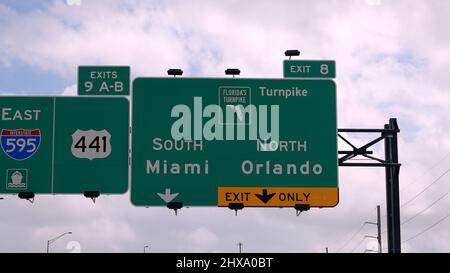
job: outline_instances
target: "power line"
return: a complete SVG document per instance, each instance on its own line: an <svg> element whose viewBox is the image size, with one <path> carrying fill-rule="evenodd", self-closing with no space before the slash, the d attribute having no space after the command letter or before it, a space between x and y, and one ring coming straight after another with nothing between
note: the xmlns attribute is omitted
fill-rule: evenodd
<svg viewBox="0 0 450 273"><path fill-rule="evenodd" d="M365 221L357 231L341 246L337 252L340 252L360 233L367 223L368 224L374 224L378 226L378 237L376 237L378 241L380 250L381 248L381 234L379 230L380 220L379 206L377 206L377 223ZM352 249L350 253L353 253L357 247L361 245L367 237L368 238L373 236L367 236L367 235L363 237L361 241L356 244Z"/></svg>
<svg viewBox="0 0 450 273"><path fill-rule="evenodd" d="M429 209L439 202L443 199L450 194L450 190L443 195L437 199L432 203L428 206L411 217L404 221L399 225L401 225L405 224L409 222ZM383 234L387 232L387 229L380 233Z"/></svg>
<svg viewBox="0 0 450 273"><path fill-rule="evenodd" d="M447 174L450 170L450 169L448 169L436 179L430 184L427 186L421 191L413 197L404 203L400 206L401 208L405 206L413 201L419 196L423 193L433 185L436 183Z"/></svg>
<svg viewBox="0 0 450 273"><path fill-rule="evenodd" d="M446 192L446 193L436 200L431 204L427 207L419 212L413 216L402 222L401 225L407 223L421 214L427 210L432 207L447 196L450 192L450 190Z"/></svg>
<svg viewBox="0 0 450 273"><path fill-rule="evenodd" d="M360 242L356 245L355 246L351 251L350 253L353 253L356 249L358 247L364 242L367 237L363 237Z"/></svg>
<svg viewBox="0 0 450 273"><path fill-rule="evenodd" d="M449 168L437 178L428 185L421 191L400 206L402 208L410 203L436 183L447 174L450 170ZM445 197L450 191L445 194L435 201L429 206L417 214L403 222L402 225L410 221L421 214L428 209L433 206ZM364 227L366 223L363 224L345 243L339 248L337 252L341 252L361 231ZM433 169L443 161L450 153L449 152L435 164L424 173L426 173ZM365 237L352 249L351 253L363 242L366 237ZM416 237L408 239L404 243L415 238ZM386 230L380 233L382 234L386 233ZM383 215L382 218L386 217L388 215ZM424 233L422 233L415 236L419 236ZM435 224L438 225L441 221ZM413 184L411 183L405 186ZM403 186L402 190L405 188ZM431 228L435 226L429 227ZM445 219L449 216L448 215Z"/></svg>
<svg viewBox="0 0 450 273"><path fill-rule="evenodd" d="M430 167L424 172L419 176L419 178L424 176L427 172L428 173L443 162L445 158L449 156L450 154L450 152L448 152L434 164ZM404 185L400 190L402 191L406 188L418 182L416 181L418 180L414 179L414 182Z"/></svg>
<svg viewBox="0 0 450 273"><path fill-rule="evenodd" d="M365 235L362 241L357 245L353 248L352 252L361 244L364 239L368 238L372 238L377 240L377 251L372 250L365 248L367 249L363 252L365 253L368 251L373 252L382 253L382 246L381 227L380 207L380 205L377 205L377 221L375 222L364 222L367 224L372 224L377 226L377 236Z"/></svg>
<svg viewBox="0 0 450 273"><path fill-rule="evenodd" d="M441 218L441 219L430 226L428 227L424 230L411 237L406 240L402 241L402 243L405 243L414 239L418 237L428 231L442 222L447 219L450 215L450 214L447 214L445 217Z"/></svg>
<svg viewBox="0 0 450 273"><path fill-rule="evenodd" d="M448 169L442 173L439 177L434 180L421 191L410 199L401 205L400 208L402 208L407 205L413 201L419 196L422 194L433 185L436 183L447 174L450 170L450 169ZM388 215L386 214L385 214L381 217L384 218ZM386 231L382 232L385 233L385 232Z"/></svg>
<svg viewBox="0 0 450 273"><path fill-rule="evenodd" d="M344 249L358 234L359 234L364 227L365 227L366 223L364 222L360 228L343 244L337 251L337 252L341 252L343 248Z"/></svg>

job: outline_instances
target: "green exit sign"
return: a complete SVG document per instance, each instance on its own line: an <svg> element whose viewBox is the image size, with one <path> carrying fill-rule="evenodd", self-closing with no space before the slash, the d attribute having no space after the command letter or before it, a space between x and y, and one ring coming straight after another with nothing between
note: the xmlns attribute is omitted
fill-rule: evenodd
<svg viewBox="0 0 450 273"><path fill-rule="evenodd" d="M130 66L78 66L78 95L130 95Z"/></svg>
<svg viewBox="0 0 450 273"><path fill-rule="evenodd" d="M284 77L287 78L335 78L336 76L335 61L321 60L285 60L283 66Z"/></svg>

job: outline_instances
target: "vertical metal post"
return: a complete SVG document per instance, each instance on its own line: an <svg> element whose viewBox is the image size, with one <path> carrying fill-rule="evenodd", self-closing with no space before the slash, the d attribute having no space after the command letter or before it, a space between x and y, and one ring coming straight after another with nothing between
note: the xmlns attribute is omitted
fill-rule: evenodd
<svg viewBox="0 0 450 273"><path fill-rule="evenodd" d="M393 217L393 224L394 230L393 229L394 236L393 234L394 248L394 253L401 253L401 236L400 223L401 225L400 216L400 204L399 181L399 175L400 167L401 166L397 165L392 167L392 174L393 172L392 181L392 201L393 211L392 209ZM398 164L398 148L397 133L399 130L396 119L390 119L390 128L394 131L392 140L391 145L392 143L392 157L393 163Z"/></svg>
<svg viewBox="0 0 450 273"><path fill-rule="evenodd" d="M397 165L386 167L386 191L387 221L388 243L388 253L401 253L400 223L399 177L399 171L400 167ZM397 133L399 130L396 119L391 118L384 128L391 130L386 136L385 141L385 155L387 163L395 164L398 163L398 156Z"/></svg>
<svg viewBox="0 0 450 273"><path fill-rule="evenodd" d="M388 249L388 253L392 253L392 247L393 243L392 236L392 213L391 196L392 196L390 183L391 185L391 167L387 166L385 167L386 179L386 200L387 222L387 237ZM391 144L391 137L387 135L384 141L385 149L385 158L386 162L391 162L391 150L390 152ZM389 129L389 125L385 123L384 128L385 129Z"/></svg>
<svg viewBox="0 0 450 273"><path fill-rule="evenodd" d="M242 253L242 249L243 243L239 242L238 245L239 249L239 253Z"/></svg>
<svg viewBox="0 0 450 273"><path fill-rule="evenodd" d="M382 253L382 246L381 229L381 224L380 209L380 205L378 205L377 208L377 232L378 248L378 253Z"/></svg>

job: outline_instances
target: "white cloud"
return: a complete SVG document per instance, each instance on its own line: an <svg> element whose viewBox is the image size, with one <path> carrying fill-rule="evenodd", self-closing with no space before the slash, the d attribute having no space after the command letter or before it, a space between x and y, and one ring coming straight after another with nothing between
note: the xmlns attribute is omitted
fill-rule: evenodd
<svg viewBox="0 0 450 273"><path fill-rule="evenodd" d="M448 87L450 83L446 67L450 60L448 18L450 3L441 1L276 1L215 2L193 1L188 5L183 1L153 2L131 1L83 1L82 5L75 7L56 1L48 10L22 15L0 5L0 59L3 64L11 64L16 59L44 70L56 71L62 77L75 79L76 66L86 64L130 64L133 76L164 76L167 68L182 67L187 75L222 76L225 68L236 67L242 69L242 77L281 77L283 50L299 48L304 59L335 59L337 63L337 80L339 127L380 128L391 117L398 117L401 130L399 137L402 185L417 181L402 191L402 201L411 197L449 167L449 160L444 160L430 172L430 167L450 150L450 128ZM292 209L274 210L245 210L237 217L225 209L183 209L177 218L164 209L137 209L128 204L128 197L99 198L98 210L85 207L86 200L42 197L43 204L32 207L12 199L3 201L9 204L8 209L29 216L36 212L43 217L38 224L17 219L0 226L8 230L18 227L25 232L36 228L40 240L62 228L78 227L80 238L92 240L87 249L95 251L134 251L142 241L151 240L151 249L162 251L178 250L235 251L237 241L245 241L245 248L255 251L322 251L326 245L335 251L352 230L357 229L363 221L375 219L375 206L385 201L384 170L340 168L340 205L333 209L313 210L296 218ZM404 246L405 251L448 251L448 246L438 240L450 223L446 222L435 230ZM404 217L408 217L431 202L449 186L446 178L404 210ZM413 235L439 218L438 210L431 210L404 227L404 237ZM7 239L0 247L0 251L10 249L23 250L29 247L25 244L15 245ZM76 95L76 84L64 89L63 95ZM87 217L101 217L93 224L85 224ZM350 251L360 236L343 250ZM450 199L441 202L442 208L449 207ZM119 238L113 245L107 242L112 236ZM61 223L54 220L57 214L62 214ZM355 139L356 143L364 144L364 140ZM373 234L374 230L368 228L364 231ZM363 244L355 251L364 251ZM5 212L7 207L1 206L0 211ZM176 235L183 234L186 238L182 239Z"/></svg>
<svg viewBox="0 0 450 273"><path fill-rule="evenodd" d="M187 234L187 239L189 243L203 247L215 244L217 241L217 236L205 227L200 227Z"/></svg>
<svg viewBox="0 0 450 273"><path fill-rule="evenodd" d="M58 2L54 3L49 11L45 12L37 11L31 15L19 15L10 10L4 8L0 10L0 14L7 18L0 31L0 50L5 56L18 59L45 69L55 71L66 77L70 77L78 65L87 64L109 64L113 65L130 64L137 75L146 75L150 73L159 73L163 75L167 68L184 63L182 42L176 39L176 34L164 20L164 14L147 7L143 9L131 9L125 12L118 3L105 4L97 1L89 1L76 9ZM105 16L97 16L99 12Z"/></svg>
<svg viewBox="0 0 450 273"><path fill-rule="evenodd" d="M80 6L82 2L80 1L82 0L66 0L66 3L71 6Z"/></svg>
<svg viewBox="0 0 450 273"><path fill-rule="evenodd" d="M67 86L64 90L62 94L64 96L76 96L77 94L77 84L74 84L70 86Z"/></svg>

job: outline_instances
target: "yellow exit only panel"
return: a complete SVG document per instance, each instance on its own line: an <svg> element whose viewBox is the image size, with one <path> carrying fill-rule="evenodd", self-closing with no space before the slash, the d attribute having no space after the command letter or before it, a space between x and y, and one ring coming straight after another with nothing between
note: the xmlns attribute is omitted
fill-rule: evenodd
<svg viewBox="0 0 450 273"><path fill-rule="evenodd" d="M313 207L333 207L337 205L339 200L339 192L338 188L299 188L277 187L218 187L218 207L226 207L231 203L242 203L246 207L293 207L297 204L307 204Z"/></svg>

